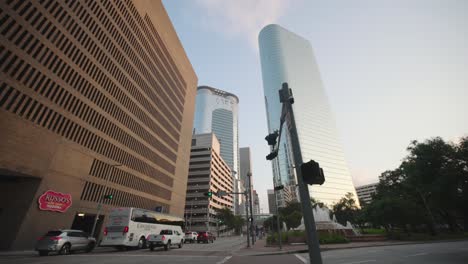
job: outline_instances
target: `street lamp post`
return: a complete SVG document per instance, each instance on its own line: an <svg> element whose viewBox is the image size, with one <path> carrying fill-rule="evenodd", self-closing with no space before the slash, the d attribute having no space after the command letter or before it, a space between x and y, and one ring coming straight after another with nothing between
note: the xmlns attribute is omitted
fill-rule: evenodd
<svg viewBox="0 0 468 264"><path fill-rule="evenodd" d="M110 165L110 168L106 176L105 184L103 192L104 193L99 196L99 201L97 207L98 210L94 220L93 229L92 227L91 236L92 236L96 238L99 237L94 235L98 220L99 220L99 216L101 212L102 208L102 203L103 199L106 194L108 188L108 184L110 175L110 173L112 170L112 168L122 166L121 164L113 164L115 165Z"/></svg>
<svg viewBox="0 0 468 264"><path fill-rule="evenodd" d="M248 197L248 194L246 190L244 193L246 201L245 203L246 211L246 228L247 244L247 248L250 248L250 244L249 227L249 210L247 201Z"/></svg>
<svg viewBox="0 0 468 264"><path fill-rule="evenodd" d="M250 213L252 221L250 223L250 230L252 238L252 245L256 244L255 243L254 224L253 206L252 203L252 189L251 179L252 173L250 172L247 173L248 181L248 198L250 209Z"/></svg>
<svg viewBox="0 0 468 264"><path fill-rule="evenodd" d="M280 216L279 211L278 196L277 191L278 190L274 189L275 203L276 207L277 223L278 235L279 249L282 250L282 237L281 233Z"/></svg>

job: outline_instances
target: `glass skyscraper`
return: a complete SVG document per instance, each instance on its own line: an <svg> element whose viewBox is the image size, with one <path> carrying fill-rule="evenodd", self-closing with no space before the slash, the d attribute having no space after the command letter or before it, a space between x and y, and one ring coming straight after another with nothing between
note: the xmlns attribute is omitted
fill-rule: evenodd
<svg viewBox="0 0 468 264"><path fill-rule="evenodd" d="M280 124L281 106L278 92L283 82L287 82L292 90L295 101L293 106L302 154L304 162L311 160L319 162L324 171L326 179L325 183L320 186L315 185L309 188L312 197L330 205L342 198L348 192L352 192L357 198L356 193L338 137L335 122L328 101L310 42L278 25L268 25L262 29L259 35L259 42L266 110L269 130L270 133L279 128ZM295 173L292 168L293 160L288 133L283 133L278 156L272 163L274 177L278 183L289 184L295 179ZM282 129L287 132L287 125Z"/></svg>
<svg viewBox="0 0 468 264"><path fill-rule="evenodd" d="M234 187L236 193L240 188L241 183L240 181L238 131L238 106L239 100L237 96L231 93L207 86L199 86L197 89L194 126L194 134L208 133L213 132L219 140L221 147L220 152L223 159L228 165L233 173ZM234 207L235 212L237 212L240 201L235 194Z"/></svg>

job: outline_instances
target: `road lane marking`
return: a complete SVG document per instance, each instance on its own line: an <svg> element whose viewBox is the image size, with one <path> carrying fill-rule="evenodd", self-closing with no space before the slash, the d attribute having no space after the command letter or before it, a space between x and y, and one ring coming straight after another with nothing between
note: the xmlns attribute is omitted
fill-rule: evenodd
<svg viewBox="0 0 468 264"><path fill-rule="evenodd" d="M307 260L303 257L298 254L294 254L298 259L304 263L307 263Z"/></svg>
<svg viewBox="0 0 468 264"><path fill-rule="evenodd" d="M228 256L226 257L220 261L215 264L223 264L227 262L231 257L232 259L232 256Z"/></svg>
<svg viewBox="0 0 468 264"><path fill-rule="evenodd" d="M359 261L351 262L341 263L344 264L358 264L363 263L376 262L376 260L362 260L364 261Z"/></svg>
<svg viewBox="0 0 468 264"><path fill-rule="evenodd" d="M429 253L423 252L421 253L420 253L404 256L407 257L412 257L426 255Z"/></svg>

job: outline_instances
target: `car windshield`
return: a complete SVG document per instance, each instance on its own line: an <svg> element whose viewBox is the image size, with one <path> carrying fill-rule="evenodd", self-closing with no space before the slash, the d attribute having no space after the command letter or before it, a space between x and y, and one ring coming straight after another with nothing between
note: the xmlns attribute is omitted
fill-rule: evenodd
<svg viewBox="0 0 468 264"><path fill-rule="evenodd" d="M62 231L51 231L47 232L45 236L51 237L56 236L58 236L62 234Z"/></svg>
<svg viewBox="0 0 468 264"><path fill-rule="evenodd" d="M169 230L161 230L160 234L163 235L171 234L172 232Z"/></svg>

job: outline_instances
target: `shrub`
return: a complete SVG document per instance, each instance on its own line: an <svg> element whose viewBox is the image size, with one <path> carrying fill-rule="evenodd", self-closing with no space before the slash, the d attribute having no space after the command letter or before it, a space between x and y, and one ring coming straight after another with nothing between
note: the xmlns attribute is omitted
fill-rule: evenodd
<svg viewBox="0 0 468 264"><path fill-rule="evenodd" d="M371 228L365 228L362 230L362 234L373 234L384 235L386 234L386 230L385 229Z"/></svg>
<svg viewBox="0 0 468 264"><path fill-rule="evenodd" d="M319 237L319 243L322 244L326 244L343 243L348 243L349 241L347 238L342 235L336 234L320 234Z"/></svg>

